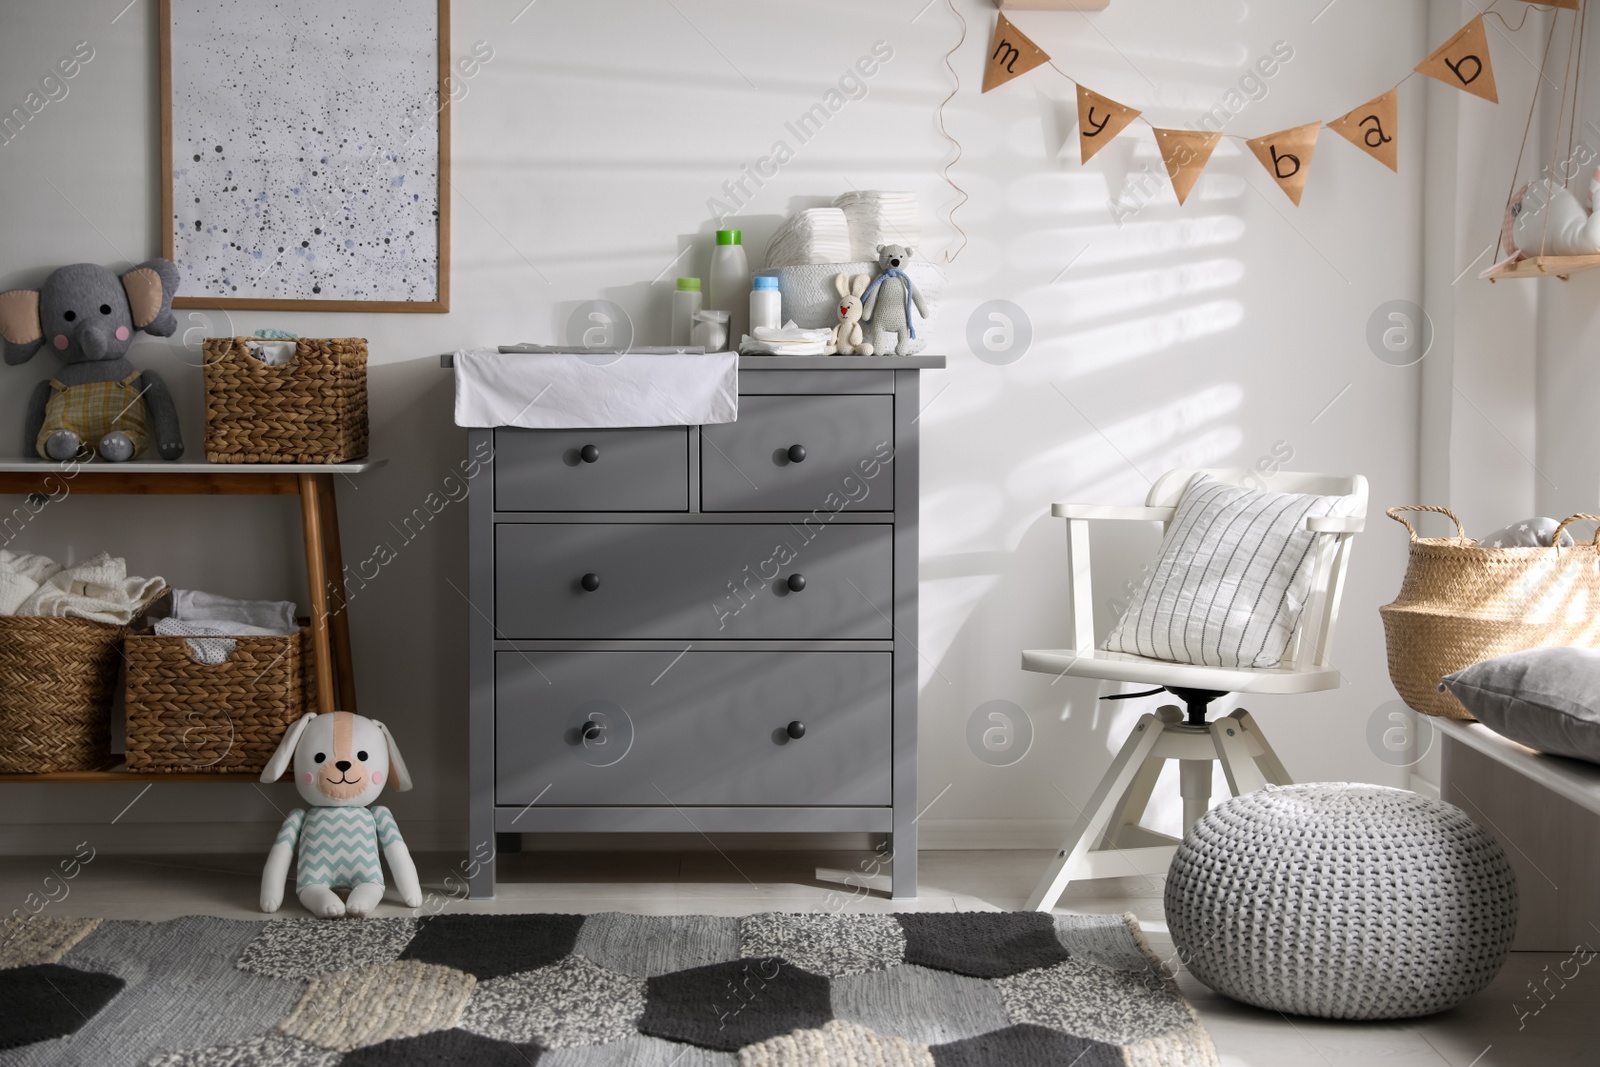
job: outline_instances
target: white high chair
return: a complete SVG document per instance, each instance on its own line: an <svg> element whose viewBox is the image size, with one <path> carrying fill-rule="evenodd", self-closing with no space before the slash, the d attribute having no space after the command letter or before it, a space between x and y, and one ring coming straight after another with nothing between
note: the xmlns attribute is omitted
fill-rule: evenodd
<svg viewBox="0 0 1600 1067"><path fill-rule="evenodd" d="M1309 597L1280 667L1270 669L1199 666L1098 649L1094 638L1088 521L1104 519L1159 521L1168 527L1183 489L1197 472L1234 485L1259 484L1259 476L1249 469L1180 469L1167 472L1151 488L1144 507L1054 504L1051 514L1068 521L1074 649L1023 651L1022 669L1051 675L1147 684L1166 689L1184 703L1188 716L1171 704L1141 717L1027 902L1027 909L1049 911L1071 881L1120 876L1165 874L1180 840L1139 826L1165 760L1179 760L1184 830L1188 830L1208 810L1212 789L1212 762L1220 762L1233 795L1292 781L1249 713L1242 708L1214 722L1206 721L1208 703L1229 693L1298 694L1338 688L1341 674L1330 664L1331 645L1348 560L1350 538L1364 528L1368 487L1364 477L1278 471L1270 480L1273 491L1350 497L1355 505L1348 517L1307 517L1306 528L1318 535Z"/></svg>

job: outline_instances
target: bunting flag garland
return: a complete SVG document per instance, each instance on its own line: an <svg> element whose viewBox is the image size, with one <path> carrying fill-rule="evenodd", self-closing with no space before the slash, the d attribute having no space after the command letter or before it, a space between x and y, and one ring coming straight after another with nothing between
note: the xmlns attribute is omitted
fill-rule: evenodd
<svg viewBox="0 0 1600 1067"><path fill-rule="evenodd" d="M1108 143L1140 116L1141 112L1114 101L1079 84L1077 88L1078 122L1082 164L1086 163Z"/></svg>
<svg viewBox="0 0 1600 1067"><path fill-rule="evenodd" d="M1498 104L1495 81L1491 64L1484 19L1481 14L1466 25L1415 68L1415 71Z"/></svg>
<svg viewBox="0 0 1600 1067"><path fill-rule="evenodd" d="M1385 93L1336 119L1329 121L1326 125L1393 171L1398 171L1398 89L1391 89Z"/></svg>
<svg viewBox="0 0 1600 1067"><path fill-rule="evenodd" d="M1320 130L1328 127L1392 171L1398 173L1398 85L1337 118L1304 124L1252 139L1218 130L1161 128L1153 125L1141 112L1088 88L1057 67L1057 71L1076 84L1078 130L1081 163L1086 164L1137 120L1152 128L1178 203L1185 203L1222 136L1243 140L1295 206L1300 205ZM1413 71L1494 103L1499 101L1483 14L1476 16L1415 67ZM985 63L982 92L986 93L1044 64L1055 66L1048 55L1003 14L998 14ZM1523 0L1528 3L1578 11L1582 0Z"/></svg>
<svg viewBox="0 0 1600 1067"><path fill-rule="evenodd" d="M1222 136L1220 132L1152 128L1154 133L1171 182L1180 205L1184 202L1198 180L1200 174Z"/></svg>
<svg viewBox="0 0 1600 1067"><path fill-rule="evenodd" d="M1049 61L1050 57L1002 14L998 18L985 68L981 91L985 93Z"/></svg>
<svg viewBox="0 0 1600 1067"><path fill-rule="evenodd" d="M1249 140L1247 145L1294 204L1299 207L1321 124L1315 122Z"/></svg>
<svg viewBox="0 0 1600 1067"><path fill-rule="evenodd" d="M1577 11L1580 7L1579 0L1524 0L1524 2L1564 9Z"/></svg>

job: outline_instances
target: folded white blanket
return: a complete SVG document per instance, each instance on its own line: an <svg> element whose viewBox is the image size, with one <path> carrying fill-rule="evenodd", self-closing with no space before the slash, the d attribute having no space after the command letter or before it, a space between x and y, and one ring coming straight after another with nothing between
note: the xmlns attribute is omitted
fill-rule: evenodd
<svg viewBox="0 0 1600 1067"><path fill-rule="evenodd" d="M172 617L185 623L230 635L279 635L296 633L299 628L295 622L296 604L292 602L243 600L195 590L173 590Z"/></svg>
<svg viewBox="0 0 1600 1067"><path fill-rule="evenodd" d="M102 552L79 564L51 572L17 607L11 614L31 616L80 618L115 625L128 625L166 586L161 578L129 577L125 561ZM42 573L50 561L37 558L32 563L33 573Z"/></svg>

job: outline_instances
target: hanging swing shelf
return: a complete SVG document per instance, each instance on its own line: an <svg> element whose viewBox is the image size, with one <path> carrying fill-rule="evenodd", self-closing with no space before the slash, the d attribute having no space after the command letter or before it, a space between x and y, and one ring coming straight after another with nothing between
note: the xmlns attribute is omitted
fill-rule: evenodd
<svg viewBox="0 0 1600 1067"><path fill-rule="evenodd" d="M1494 265L1479 276L1493 282L1506 278L1558 278L1566 282L1572 275L1600 267L1600 253L1589 251L1600 245L1594 230L1600 222L1600 195L1587 209L1568 188L1571 179L1577 176L1577 169L1566 166L1575 159L1575 138L1581 102L1572 86L1581 84L1587 7L1578 0L1552 0L1550 6L1573 12L1568 33L1562 38L1568 45L1567 57L1552 62L1552 45L1556 42L1560 11L1551 14L1533 96L1513 169L1501 227L1494 242ZM1548 161L1538 176L1517 189L1528 144L1540 112L1541 97L1547 97L1546 85L1559 90ZM1565 126L1565 163L1559 156ZM1547 248L1569 254L1543 254ZM1521 248L1522 258L1512 259Z"/></svg>
<svg viewBox="0 0 1600 1067"><path fill-rule="evenodd" d="M1557 277L1565 281L1571 275L1600 267L1600 254L1572 256L1535 256L1519 260L1494 269L1484 275L1491 282L1512 278L1536 278Z"/></svg>

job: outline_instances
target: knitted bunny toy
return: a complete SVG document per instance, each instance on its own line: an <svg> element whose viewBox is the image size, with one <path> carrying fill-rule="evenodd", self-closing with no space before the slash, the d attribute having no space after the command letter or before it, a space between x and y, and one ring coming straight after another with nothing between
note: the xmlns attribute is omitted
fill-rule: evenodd
<svg viewBox="0 0 1600 1067"><path fill-rule="evenodd" d="M838 355L873 355L874 347L864 342L861 320L863 312L861 298L869 282L868 276L864 274L851 278L846 272L835 275L835 285L840 298L838 309L839 321L835 328L835 350Z"/></svg>
<svg viewBox="0 0 1600 1067"><path fill-rule="evenodd" d="M298 846L297 897L313 915L329 918L367 916L382 899L385 885L379 859L380 848L407 907L419 907L423 899L414 864L389 810L382 806L368 807L391 777L397 792L412 789L410 776L389 731L383 723L344 711L321 715L307 713L290 727L261 776L262 783L276 782L293 758L295 783L311 810L294 809L284 821L266 862L259 901L264 912L275 912L281 904L291 856ZM348 899L341 899L333 889L348 888Z"/></svg>

